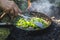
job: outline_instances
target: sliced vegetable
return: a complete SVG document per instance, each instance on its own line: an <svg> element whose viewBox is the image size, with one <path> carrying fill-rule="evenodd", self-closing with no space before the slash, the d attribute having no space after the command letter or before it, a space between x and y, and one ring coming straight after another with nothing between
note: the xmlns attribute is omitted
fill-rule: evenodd
<svg viewBox="0 0 60 40"><path fill-rule="evenodd" d="M49 23L50 22L48 22L42 18L33 17L29 20L30 19L26 20L25 19L21 17L20 19L16 21L16 25L18 28L22 27L26 29L32 27L32 28L37 30L41 29L41 28L37 26L34 22L39 22L43 24L42 28L44 28L48 27Z"/></svg>

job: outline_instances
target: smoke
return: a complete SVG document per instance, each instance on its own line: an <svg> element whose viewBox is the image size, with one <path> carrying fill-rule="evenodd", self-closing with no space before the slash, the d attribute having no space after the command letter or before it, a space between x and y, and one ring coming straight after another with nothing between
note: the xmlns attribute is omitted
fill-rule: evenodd
<svg viewBox="0 0 60 40"><path fill-rule="evenodd" d="M30 9L32 11L40 12L46 14L48 16L54 15L51 13L55 13L53 12L57 11L56 5L54 3L50 3L49 0L38 0L34 2L32 2L32 5Z"/></svg>
<svg viewBox="0 0 60 40"><path fill-rule="evenodd" d="M55 4L56 3L60 2L60 0L55 0Z"/></svg>

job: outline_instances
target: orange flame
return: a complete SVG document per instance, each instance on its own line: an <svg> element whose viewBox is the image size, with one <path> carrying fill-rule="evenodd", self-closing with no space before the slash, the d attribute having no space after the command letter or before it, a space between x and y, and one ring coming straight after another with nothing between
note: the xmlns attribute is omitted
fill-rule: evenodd
<svg viewBox="0 0 60 40"><path fill-rule="evenodd" d="M30 0L28 0L28 10L31 6L31 4Z"/></svg>

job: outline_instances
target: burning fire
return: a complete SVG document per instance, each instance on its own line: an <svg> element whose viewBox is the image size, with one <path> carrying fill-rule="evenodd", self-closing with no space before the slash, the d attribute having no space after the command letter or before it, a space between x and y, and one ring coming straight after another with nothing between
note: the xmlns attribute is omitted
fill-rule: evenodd
<svg viewBox="0 0 60 40"><path fill-rule="evenodd" d="M31 6L31 4L30 0L28 0L28 10Z"/></svg>

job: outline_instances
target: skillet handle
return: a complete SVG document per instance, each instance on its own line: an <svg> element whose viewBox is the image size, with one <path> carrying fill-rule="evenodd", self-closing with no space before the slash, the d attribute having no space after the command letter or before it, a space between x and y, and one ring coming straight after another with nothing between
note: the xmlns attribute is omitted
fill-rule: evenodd
<svg viewBox="0 0 60 40"><path fill-rule="evenodd" d="M0 25L12 25L14 24L8 23L0 23Z"/></svg>

